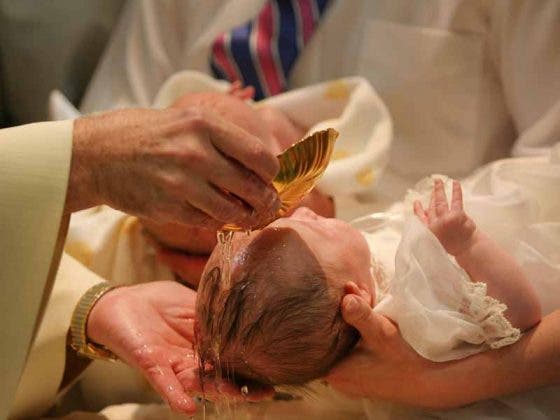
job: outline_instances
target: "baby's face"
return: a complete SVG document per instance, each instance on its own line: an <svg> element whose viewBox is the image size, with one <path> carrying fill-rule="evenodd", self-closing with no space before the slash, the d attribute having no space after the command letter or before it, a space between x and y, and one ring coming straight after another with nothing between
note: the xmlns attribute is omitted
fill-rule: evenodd
<svg viewBox="0 0 560 420"><path fill-rule="evenodd" d="M286 260L282 262L287 270L292 269L295 261L299 261L302 251L301 246L306 247L305 252L310 252L326 275L329 286L338 290L343 289L348 282L353 282L373 300L374 296L373 282L370 268L371 256L367 243L361 234L347 223L338 219L321 217L308 208L303 207L297 209L291 216L278 219L262 230L252 232L248 235L239 233L235 235L232 246L232 258L231 272L244 269L247 261L246 253L256 251L250 247L260 246L262 241L256 241L271 231L278 230L288 230L301 240L299 246L289 246L284 255ZM207 264L207 270L220 265L221 251L219 246L213 252Z"/></svg>

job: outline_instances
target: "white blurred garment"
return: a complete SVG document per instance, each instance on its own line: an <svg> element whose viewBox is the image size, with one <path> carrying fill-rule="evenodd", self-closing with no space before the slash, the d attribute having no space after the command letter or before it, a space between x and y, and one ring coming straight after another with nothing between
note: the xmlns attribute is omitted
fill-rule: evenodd
<svg viewBox="0 0 560 420"><path fill-rule="evenodd" d="M513 147L516 154L546 154L546 149L560 138L560 51L557 41L560 37L560 3L556 0L419 0L333 0L313 37L298 58L288 83L293 88L343 77L358 75L369 80L387 106L394 121L395 136L387 169L366 196L369 205L355 210L353 216L382 209L401 198L408 187L431 173L444 173L455 178L462 178L481 165L495 159L509 156ZM139 0L129 2L87 92L81 108L85 112L132 105L150 106L163 81L178 71L188 69L208 73L209 48L216 35L252 18L265 0ZM337 197L338 208L346 204Z"/></svg>

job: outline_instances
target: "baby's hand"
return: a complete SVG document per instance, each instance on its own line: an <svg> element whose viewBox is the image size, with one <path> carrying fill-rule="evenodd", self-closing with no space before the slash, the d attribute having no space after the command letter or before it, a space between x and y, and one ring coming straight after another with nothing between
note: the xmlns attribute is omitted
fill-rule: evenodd
<svg viewBox="0 0 560 420"><path fill-rule="evenodd" d="M472 219L466 214L463 208L462 190L459 181L453 181L453 189L451 203L450 207L448 204L442 179L436 179L434 182L434 188L432 192L429 208L424 210L422 204L418 201L414 201L414 212L419 218L434 234L449 254L456 256L468 249L472 244L475 236L476 226Z"/></svg>

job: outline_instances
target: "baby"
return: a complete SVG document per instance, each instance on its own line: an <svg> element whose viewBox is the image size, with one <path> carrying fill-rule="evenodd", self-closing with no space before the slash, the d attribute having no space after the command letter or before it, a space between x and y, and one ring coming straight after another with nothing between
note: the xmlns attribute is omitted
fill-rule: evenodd
<svg viewBox="0 0 560 420"><path fill-rule="evenodd" d="M426 210L419 201L414 203L415 221L427 241L415 243L425 255L415 260L410 269L397 270L396 278L389 280L389 291L384 298L376 299L374 281L380 283L379 270L372 270L370 248L361 233L341 220L324 218L305 208L300 208L287 218L279 219L260 231L236 235L232 245L229 281L222 280L222 247L217 247L208 261L197 297L197 324L198 349L202 360L211 364L219 363L224 372L233 372L236 378L253 380L266 384L302 384L326 374L336 362L348 354L359 338L358 333L343 321L339 307L344 295L350 293L366 296L373 306L392 307L405 312L406 283L414 280L414 266L422 263L423 259L443 267L442 272L451 266L451 274L442 288L427 286L415 296L409 297L421 313L422 322L445 314L449 336L445 329L421 336L422 345L411 344L421 355L440 361L499 346L509 344L518 338L520 330L528 329L540 320L540 305L533 288L514 259L475 226L473 221L463 210L462 191L459 182L454 182L451 202L448 206L442 180L437 180L434 185L429 206ZM450 355L460 347L451 337L461 329L459 344L465 343L468 347L462 355ZM431 261L429 252L439 252L444 261ZM481 282L485 282L488 296L480 294ZM464 271L451 264L451 255ZM448 354L440 357L443 344ZM403 242L411 241L405 232ZM392 291L391 283L401 285ZM430 344L430 335L436 336Z"/></svg>
<svg viewBox="0 0 560 420"><path fill-rule="evenodd" d="M283 113L271 107L263 106L251 106L246 102L253 97L254 91L252 87L244 87L238 82L234 82L228 93L210 92L203 92L187 94L178 99L172 106L177 107L191 107L208 109L218 115L235 123L245 130L261 139L274 153L278 154L302 138L306 131L295 124ZM216 245L216 232L204 229L169 223L159 223L153 220L143 219L142 224L146 231L159 246L162 258L185 281L192 285L197 285L208 256ZM304 200L301 204L311 208L323 216L334 217L334 205L332 199L314 189ZM179 267L173 267L173 262L185 258L174 258L186 253L195 257L190 259L192 264L188 270L183 270Z"/></svg>

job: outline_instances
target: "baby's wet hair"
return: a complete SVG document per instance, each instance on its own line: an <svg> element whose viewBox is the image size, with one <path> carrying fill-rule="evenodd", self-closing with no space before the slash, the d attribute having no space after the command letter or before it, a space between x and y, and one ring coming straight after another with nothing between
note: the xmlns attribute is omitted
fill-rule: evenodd
<svg viewBox="0 0 560 420"><path fill-rule="evenodd" d="M243 267L232 274L231 287L222 288L220 271L217 267L207 270L201 289L197 309L199 332L199 348L202 358L213 363L220 362L222 369L233 373L238 378L244 378L270 385L286 384L293 385L303 384L325 375L333 365L351 350L359 338L358 332L343 321L340 309L340 303L344 292L329 285L326 274L305 243L295 231L287 229L277 229L270 231L264 231L250 246L246 253Z"/></svg>

